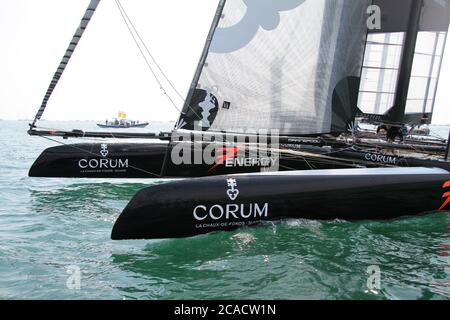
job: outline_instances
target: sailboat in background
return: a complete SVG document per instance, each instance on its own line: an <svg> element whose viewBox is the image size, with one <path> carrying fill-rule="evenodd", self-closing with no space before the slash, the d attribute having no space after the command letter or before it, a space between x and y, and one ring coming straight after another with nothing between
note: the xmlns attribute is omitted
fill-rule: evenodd
<svg viewBox="0 0 450 320"><path fill-rule="evenodd" d="M97 123L97 126L101 128L125 129L132 128L144 128L148 126L150 124L147 122L143 122L132 120L127 119L127 116L125 112L120 111L118 114L117 118L115 118L111 120L107 120L103 123Z"/></svg>
<svg viewBox="0 0 450 320"><path fill-rule="evenodd" d="M142 142L124 143L119 140L109 143L66 145L45 150L30 170L30 176L53 177L106 177L110 178L151 177L186 177L217 176L170 183L141 191L129 204L116 223L112 237L116 239L150 238L187 236L257 224L261 221L286 218L349 219L382 219L422 213L445 208L447 202L442 203L443 188L450 179L450 163L444 161L446 146L442 141L416 141L404 144L381 143L375 139L355 139L354 132L349 132L358 116L369 121L395 127L418 122L407 111L408 103L417 100L408 93L415 77L414 62L418 60L415 52L422 32L434 34L435 47L430 56L434 62L428 67L427 88L419 114L420 123L432 109L441 61L450 18L450 1L416 0L389 1L385 0L287 0L271 1L249 0L221 0L180 117L173 132L135 135L131 132L117 136L107 132L41 130L36 126L45 109L48 95L30 128L30 135L72 138L141 138L158 140L154 143ZM175 163L171 158L174 152L182 149L184 157L197 152L203 153L208 148L215 157L215 164L204 161ZM401 47L396 68L385 67L391 53L383 53L375 66L371 60L372 48L379 47ZM375 5L381 8L383 28L371 30L367 28L367 11ZM84 30L99 1L93 0L82 23ZM275 161L281 172L260 173ZM262 141L269 141L266 160L260 157ZM396 80L394 86L385 92L387 78ZM383 154L383 148L399 151L403 155ZM371 93L370 86L375 74L378 89ZM306 169L345 169L302 172L295 171ZM52 91L62 71L61 66L51 86ZM382 104L391 108L380 115ZM276 130L276 136L268 134L267 129ZM255 133L241 131L250 126ZM378 106L376 110L367 112L370 106ZM189 141L178 139L189 136Z"/></svg>

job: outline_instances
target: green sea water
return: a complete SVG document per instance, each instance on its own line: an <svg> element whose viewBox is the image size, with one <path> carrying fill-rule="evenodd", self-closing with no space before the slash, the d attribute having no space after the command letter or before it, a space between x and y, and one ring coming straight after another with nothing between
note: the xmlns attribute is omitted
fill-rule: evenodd
<svg viewBox="0 0 450 320"><path fill-rule="evenodd" d="M41 151L56 143L26 135L27 122L0 121L0 299L302 299L450 299L448 216L445 212L419 217L380 222L369 221L354 223L342 221L323 222L319 221L293 220L261 227L206 235L192 238L171 240L114 242L110 240L110 232L115 220L138 189L162 182L157 180L91 180L37 179L27 177L28 169ZM379 287L373 288L369 272L374 266L380 270ZM79 285L73 286L73 268L80 271ZM445 136L449 127L435 127Z"/></svg>

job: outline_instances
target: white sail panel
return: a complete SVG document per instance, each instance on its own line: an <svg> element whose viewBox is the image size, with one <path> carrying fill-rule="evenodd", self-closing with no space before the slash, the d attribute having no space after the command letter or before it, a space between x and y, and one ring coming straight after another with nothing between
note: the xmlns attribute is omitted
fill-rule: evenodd
<svg viewBox="0 0 450 320"><path fill-rule="evenodd" d="M368 37L361 79L361 85L358 104L360 109L365 113L376 114L382 114L389 110L394 104L395 96L403 46L404 36L402 31L397 33L371 33Z"/></svg>
<svg viewBox="0 0 450 320"><path fill-rule="evenodd" d="M192 118L197 118L203 130L226 131L239 131L246 128L259 129L277 128L281 134L313 134L344 130L351 115L349 110L356 106L359 79L367 30L366 25L367 9L371 1L337 0L227 0L216 29L194 93L186 110L184 129L192 129Z"/></svg>
<svg viewBox="0 0 450 320"><path fill-rule="evenodd" d="M443 58L445 40L447 36L447 32L419 32L416 47L410 82L410 86L406 108L406 113L418 113L429 114L433 112L438 80Z"/></svg>

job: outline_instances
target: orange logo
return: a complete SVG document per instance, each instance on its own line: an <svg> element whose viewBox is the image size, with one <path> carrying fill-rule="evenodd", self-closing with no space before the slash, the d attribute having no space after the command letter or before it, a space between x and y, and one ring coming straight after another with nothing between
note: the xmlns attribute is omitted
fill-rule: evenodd
<svg viewBox="0 0 450 320"><path fill-rule="evenodd" d="M439 209L439 211L443 211L450 203L450 191L443 194L443 198L446 198L445 202L443 204ZM450 188L450 181L448 181L444 183L443 188Z"/></svg>
<svg viewBox="0 0 450 320"><path fill-rule="evenodd" d="M226 162L227 159L232 158L236 158L238 155L238 148L236 147L230 147L228 148L223 148L217 149L216 154L217 152L216 160L216 164L207 172L211 172L218 167Z"/></svg>

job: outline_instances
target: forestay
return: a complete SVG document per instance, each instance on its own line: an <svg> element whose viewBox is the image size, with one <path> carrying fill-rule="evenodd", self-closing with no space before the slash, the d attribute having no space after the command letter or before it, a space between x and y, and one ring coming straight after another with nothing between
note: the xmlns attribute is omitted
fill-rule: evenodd
<svg viewBox="0 0 450 320"><path fill-rule="evenodd" d="M46 108L48 102L61 77L65 70L77 46L94 14L101 0L91 0L89 5L81 21L81 22L74 35L67 50L66 51L62 60L58 67L57 71L54 75L49 87L42 102L41 106L38 111L33 122L32 126L34 126L38 120L40 120Z"/></svg>

